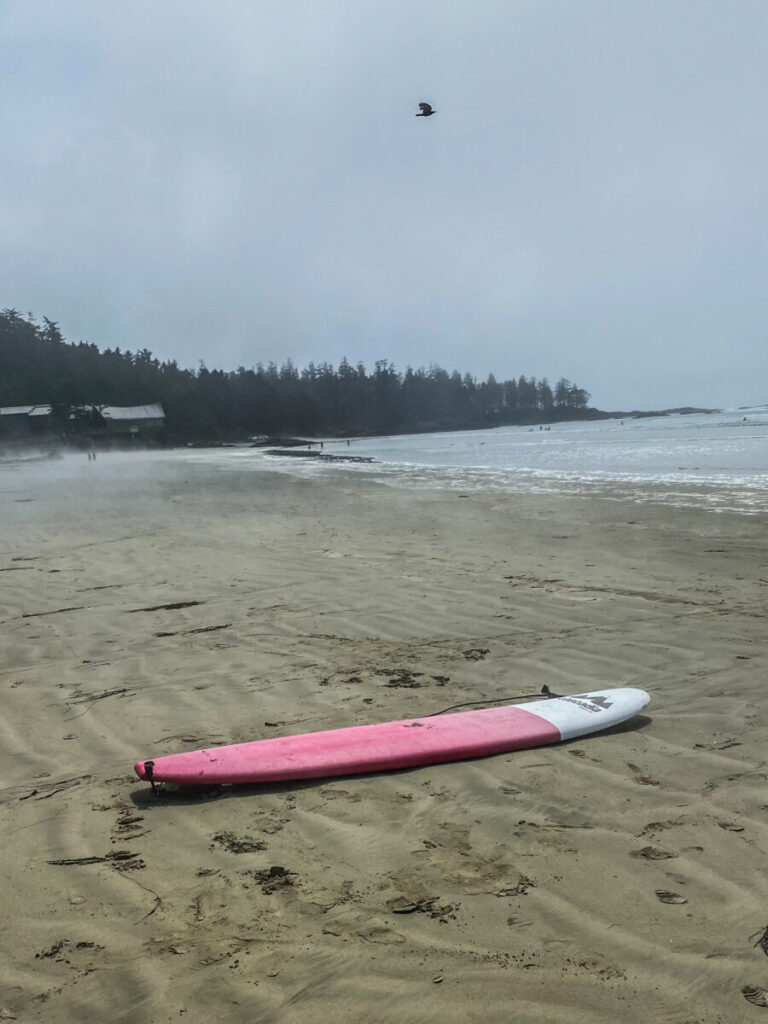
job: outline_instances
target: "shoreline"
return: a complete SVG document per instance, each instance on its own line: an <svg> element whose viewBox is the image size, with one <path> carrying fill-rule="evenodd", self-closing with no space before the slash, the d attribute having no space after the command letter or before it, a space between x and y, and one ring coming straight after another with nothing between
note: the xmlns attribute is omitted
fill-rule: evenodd
<svg viewBox="0 0 768 1024"><path fill-rule="evenodd" d="M285 435L261 435L257 442L253 437L193 439L168 441L162 438L150 439L144 436L140 443L140 449L168 451L207 448L286 446L290 447L325 442L330 444L336 443L418 435L479 432L507 427L526 427L586 423L604 420L619 419L640 420L649 418L720 413L724 409L687 406L653 411L608 411L591 408L581 411L584 415L555 417L537 416L503 423L441 426L435 424L415 425L394 432L351 434L314 434L305 436ZM44 448L62 452L79 452L97 443L100 450L125 451L136 450L133 440L124 435L105 434L101 436L91 434L75 435L65 438L55 434L23 437L11 435L0 435L0 452L5 448ZM755 406L738 407L746 412Z"/></svg>
<svg viewBox="0 0 768 1024"><path fill-rule="evenodd" d="M354 472L319 480L281 472L223 473L209 464L105 460L74 474L42 465L12 472L0 488L0 683L5 691L1 826L6 904L0 1003L21 1021L162 1019L313 1022L327 1013L376 1021L465 1021L481 1006L489 1021L638 1022L696 1019L709 1024L753 1019L741 987L766 985L768 963L749 938L764 925L764 746L760 712L768 646L763 625L768 548L763 519L586 497L392 488ZM651 693L651 704L633 726L550 748L379 775L254 788L209 800L156 799L132 774L132 761L158 753L427 713L455 703L536 692L544 683L563 693L634 684ZM687 904L664 904L656 891L677 893Z"/></svg>

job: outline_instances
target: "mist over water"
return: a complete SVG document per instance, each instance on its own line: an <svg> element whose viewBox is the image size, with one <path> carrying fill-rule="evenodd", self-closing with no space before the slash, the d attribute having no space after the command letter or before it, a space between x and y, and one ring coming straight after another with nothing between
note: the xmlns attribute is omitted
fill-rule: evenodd
<svg viewBox="0 0 768 1024"><path fill-rule="evenodd" d="M101 452L93 463L82 453L70 453L55 459L0 461L0 524L36 519L36 505L60 503L69 515L109 515L115 500L124 499L127 512L150 530L152 505L172 500L184 504L184 494L195 492L247 491L256 483L253 474L280 473L309 481L319 478L340 484L359 477L399 488L445 489L462 492L564 494L633 501L751 515L768 512L768 406L712 413L552 424L549 428L507 427L485 430L354 439L324 439L323 454L373 458L371 463L341 462L271 456L263 449L249 447Z"/></svg>
<svg viewBox="0 0 768 1024"><path fill-rule="evenodd" d="M66 452L52 458L39 457L31 447L29 457L0 460L0 551L5 530L11 533L14 527L22 529L29 542L39 543L45 538L65 544L65 535L77 524L78 529L91 522L101 534L120 536L128 529L137 533L151 533L154 528L154 510L183 493L187 482L194 474L177 451L99 451L95 461L89 460L85 452Z"/></svg>

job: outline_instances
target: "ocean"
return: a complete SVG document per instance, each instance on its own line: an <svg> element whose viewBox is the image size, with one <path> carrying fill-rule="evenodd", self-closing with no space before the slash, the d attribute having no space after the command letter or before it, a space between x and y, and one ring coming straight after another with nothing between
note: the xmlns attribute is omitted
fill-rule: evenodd
<svg viewBox="0 0 768 1024"><path fill-rule="evenodd" d="M539 428L511 426L492 429L354 439L324 439L324 454L372 457L373 463L348 463L270 456L260 449L242 448L190 453L190 458L215 458L222 469L267 468L305 477L363 474L389 486L506 492L553 493L604 497L752 515L768 512L768 405L704 413L558 423Z"/></svg>

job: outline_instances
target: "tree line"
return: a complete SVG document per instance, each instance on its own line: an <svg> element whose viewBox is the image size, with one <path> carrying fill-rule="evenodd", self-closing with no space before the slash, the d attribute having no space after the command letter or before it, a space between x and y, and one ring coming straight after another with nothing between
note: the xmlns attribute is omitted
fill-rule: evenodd
<svg viewBox="0 0 768 1024"><path fill-rule="evenodd" d="M197 370L181 368L176 361L158 361L147 348L133 352L100 348L89 342L69 343L63 338L57 323L44 317L42 324L12 308L0 311L0 407L50 403L56 418L67 423L70 410L87 405L141 405L159 402L164 406L167 432L172 439L188 440L296 433L311 436L383 434L416 431L475 428L581 418L588 414L589 393L562 377L556 384L524 376L499 382L491 373L485 381L435 366L399 371L388 360L378 360L371 371L342 359L338 366L311 363L300 371L289 358L279 368L275 362L232 371L210 370L202 363Z"/></svg>

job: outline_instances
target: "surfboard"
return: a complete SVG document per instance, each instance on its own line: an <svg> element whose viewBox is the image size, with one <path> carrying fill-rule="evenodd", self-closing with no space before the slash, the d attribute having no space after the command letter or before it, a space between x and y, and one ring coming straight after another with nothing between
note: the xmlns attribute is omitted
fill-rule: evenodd
<svg viewBox="0 0 768 1024"><path fill-rule="evenodd" d="M168 755L136 762L133 769L141 780L198 785L272 782L375 772L488 756L561 742L610 728L638 714L651 700L645 691L633 688L616 688L504 706L271 738Z"/></svg>

